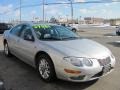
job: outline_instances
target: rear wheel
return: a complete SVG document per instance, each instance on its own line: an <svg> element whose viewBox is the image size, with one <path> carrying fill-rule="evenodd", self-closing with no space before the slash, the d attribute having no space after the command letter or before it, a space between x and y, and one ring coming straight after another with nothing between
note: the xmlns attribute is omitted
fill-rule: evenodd
<svg viewBox="0 0 120 90"><path fill-rule="evenodd" d="M120 32L118 34L120 37Z"/></svg>
<svg viewBox="0 0 120 90"><path fill-rule="evenodd" d="M72 29L73 32L76 32L76 29Z"/></svg>
<svg viewBox="0 0 120 90"><path fill-rule="evenodd" d="M4 44L4 54L7 56L11 56L11 54L9 50L8 43L6 41Z"/></svg>
<svg viewBox="0 0 120 90"><path fill-rule="evenodd" d="M116 32L116 36L117 34L119 37L120 33L120 32Z"/></svg>
<svg viewBox="0 0 120 90"><path fill-rule="evenodd" d="M37 68L39 72L40 76L43 80L47 82L51 82L51 81L55 80L56 76L54 66L51 60L47 55L43 54L39 56L38 55L38 59L37 57L38 61Z"/></svg>

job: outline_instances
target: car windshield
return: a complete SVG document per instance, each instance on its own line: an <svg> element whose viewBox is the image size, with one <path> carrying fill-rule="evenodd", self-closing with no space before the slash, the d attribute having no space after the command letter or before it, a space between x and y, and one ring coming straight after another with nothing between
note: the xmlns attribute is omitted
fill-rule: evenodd
<svg viewBox="0 0 120 90"><path fill-rule="evenodd" d="M52 26L49 26L45 25L47 26L43 25L45 26L38 25L37 26L33 26L33 28L36 34L38 39L41 40L70 40L77 39L80 37L78 35L66 28L62 26L54 26L56 25Z"/></svg>

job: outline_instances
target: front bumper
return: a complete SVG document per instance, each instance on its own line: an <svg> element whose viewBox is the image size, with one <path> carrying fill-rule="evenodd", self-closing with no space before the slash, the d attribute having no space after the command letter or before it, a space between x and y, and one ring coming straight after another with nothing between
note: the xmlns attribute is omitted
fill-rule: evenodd
<svg viewBox="0 0 120 90"><path fill-rule="evenodd" d="M66 73L66 78L65 76L64 80L75 82L83 82L90 81L101 78L102 77L108 74L112 71L113 71L113 66L108 72L104 73L102 69L100 72L99 72L92 74L94 73L90 74L78 75L67 75Z"/></svg>
<svg viewBox="0 0 120 90"><path fill-rule="evenodd" d="M68 81L79 82L83 82L90 81L101 78L101 77L105 76L111 72L112 70L113 72L113 67L111 67L111 69L107 72L105 74L103 70L97 73L93 74L82 75L78 76L70 77L69 76Z"/></svg>
<svg viewBox="0 0 120 90"><path fill-rule="evenodd" d="M60 70L59 68L60 72L57 72L57 74L58 78L69 81L76 82L84 82L93 80L98 79L101 77L102 77L108 74L112 71L113 71L113 70L115 66L115 59L113 59L109 64L104 66L99 66L101 65L97 62L99 61L95 61L93 67L86 67L80 68L76 67L72 67L68 65L61 69ZM70 68L68 69L73 70L80 71L81 73L80 74L76 74L66 73L64 70L64 68Z"/></svg>

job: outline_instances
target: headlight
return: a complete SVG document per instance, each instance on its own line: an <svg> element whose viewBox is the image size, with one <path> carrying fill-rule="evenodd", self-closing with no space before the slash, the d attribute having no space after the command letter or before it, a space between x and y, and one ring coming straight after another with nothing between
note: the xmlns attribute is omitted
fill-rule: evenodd
<svg viewBox="0 0 120 90"><path fill-rule="evenodd" d="M64 57L64 61L65 60L75 66L81 67L86 66L92 66L93 64L92 59L87 58L83 58L71 57Z"/></svg>

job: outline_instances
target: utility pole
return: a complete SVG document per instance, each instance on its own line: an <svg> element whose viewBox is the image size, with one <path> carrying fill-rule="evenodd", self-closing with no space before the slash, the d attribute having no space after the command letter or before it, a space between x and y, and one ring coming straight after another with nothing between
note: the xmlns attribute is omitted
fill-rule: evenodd
<svg viewBox="0 0 120 90"><path fill-rule="evenodd" d="M21 24L21 0L20 1L20 20L19 18Z"/></svg>
<svg viewBox="0 0 120 90"><path fill-rule="evenodd" d="M73 4L72 0L69 0L71 5L71 20L73 26Z"/></svg>
<svg viewBox="0 0 120 90"><path fill-rule="evenodd" d="M68 15L66 15L67 21L67 25L68 23Z"/></svg>
<svg viewBox="0 0 120 90"><path fill-rule="evenodd" d="M45 20L44 16L45 18L44 14L45 16L44 7L44 0L42 1L43 3L43 22L45 21L44 18Z"/></svg>

